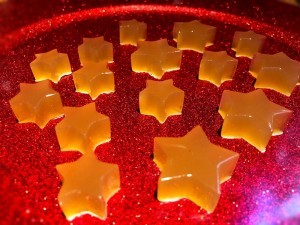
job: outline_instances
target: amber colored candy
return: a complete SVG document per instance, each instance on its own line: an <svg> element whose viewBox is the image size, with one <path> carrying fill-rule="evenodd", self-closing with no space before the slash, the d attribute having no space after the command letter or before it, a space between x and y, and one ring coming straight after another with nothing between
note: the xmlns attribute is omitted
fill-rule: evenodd
<svg viewBox="0 0 300 225"><path fill-rule="evenodd" d="M187 198L210 213L214 211L220 197L220 184L230 179L238 160L239 154L211 143L200 126L197 126L183 137L176 138L174 137L156 137L154 140L154 160L161 172L158 183L157 197L159 201L166 202L172 202L183 198Z"/></svg>
<svg viewBox="0 0 300 225"><path fill-rule="evenodd" d="M63 108L61 100L59 93L53 90L51 86L51 82L49 80L45 80L40 82L32 84L22 83L20 85L20 92L14 97L9 101L11 107L16 117L20 123L35 122L40 128L44 128L48 122L52 119L63 115Z"/></svg>
<svg viewBox="0 0 300 225"><path fill-rule="evenodd" d="M89 152L93 152L97 146L106 142L110 141L111 136L110 119L106 116L96 111L95 103L90 103L86 105L81 107L64 107L65 118L59 123L57 125L55 129L59 144L62 151L66 151L75 150L79 151L84 154Z"/></svg>
<svg viewBox="0 0 300 225"><path fill-rule="evenodd" d="M217 86L220 86L224 81L231 80L236 70L238 62L238 60L232 57L231 57L224 51L217 52L205 51L202 58L200 65L198 78L201 80L205 80L209 81Z"/></svg>
<svg viewBox="0 0 300 225"><path fill-rule="evenodd" d="M78 47L78 51L81 64L81 65L85 65L85 63L89 62L93 62L97 63L101 61L113 62L113 47L112 43L105 41L103 36L100 37L94 38L83 38L83 44L82 44Z"/></svg>
<svg viewBox="0 0 300 225"><path fill-rule="evenodd" d="M164 73L168 71L179 70L180 68L182 53L182 51L174 47L168 45L167 39L163 39L156 41L138 41L138 49L131 56L131 64L133 72L146 72L157 79L161 79Z"/></svg>
<svg viewBox="0 0 300 225"><path fill-rule="evenodd" d="M215 37L216 31L216 27L211 26L204 24L197 20L193 20L195 21L187 22L176 22L174 23L173 34L173 38L177 43L177 48L181 50L193 50L201 53L204 51L205 47L212 45Z"/></svg>
<svg viewBox="0 0 300 225"><path fill-rule="evenodd" d="M147 84L145 89L140 92L139 97L139 101L140 113L146 115L151 115L155 117L160 123L164 123L167 117L174 115L181 115L184 99L184 91L178 88L173 85L173 79L163 81L157 81L147 80Z"/></svg>
<svg viewBox="0 0 300 225"><path fill-rule="evenodd" d="M290 96L293 90L299 81L300 75L300 62L290 59L287 55L282 52L273 55L263 54L257 53L254 57L251 63L249 72L256 78L255 88L269 88L277 91L285 95Z"/></svg>
<svg viewBox="0 0 300 225"><path fill-rule="evenodd" d="M243 32L239 31L236 31L233 38L232 47L233 50L236 51L236 55L237 57L244 56L249 58L253 58L254 54L261 51L263 45L266 38L264 35L257 34L250 30L250 31Z"/></svg>
<svg viewBox="0 0 300 225"><path fill-rule="evenodd" d="M76 91L89 94L93 100L97 98L100 94L114 92L115 88L114 83L114 76L113 72L108 69L107 66L107 62L103 61L102 61L98 63L90 62L85 63L83 67L73 73L73 77L76 89Z"/></svg>
<svg viewBox="0 0 300 225"><path fill-rule="evenodd" d="M120 44L123 45L128 45L126 44L137 46L137 42L140 41L144 40L146 39L147 25L146 23L137 21L138 20L133 19L132 20L122 21L119 22L120 30Z"/></svg>
<svg viewBox="0 0 300 225"><path fill-rule="evenodd" d="M45 53L36 54L36 59L30 63L30 65L31 69L36 81L40 81L48 79L56 83L59 81L62 76L71 74L72 73L68 55L63 53L58 53L57 49L55 49Z"/></svg>
<svg viewBox="0 0 300 225"><path fill-rule="evenodd" d="M219 112L224 120L221 133L221 136L225 138L242 138L262 152L265 152L267 144L272 136L282 134L284 128L288 120L292 113L292 111L285 108L270 101L261 89L259 89L248 93L242 93L226 90L223 93L219 108Z"/></svg>
<svg viewBox="0 0 300 225"><path fill-rule="evenodd" d="M56 168L59 173L62 180L62 186L58 195L58 200L64 214L69 221L73 220L76 217L86 214L92 215L104 220L107 216L107 203L110 198L120 190L120 177L118 165L99 161L93 153L89 153L89 154L81 156L81 158L74 162L57 165Z"/></svg>

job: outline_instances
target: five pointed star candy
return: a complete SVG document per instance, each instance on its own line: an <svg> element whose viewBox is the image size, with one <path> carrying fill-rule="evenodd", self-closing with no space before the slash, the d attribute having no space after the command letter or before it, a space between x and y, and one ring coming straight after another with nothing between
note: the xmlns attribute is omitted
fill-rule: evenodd
<svg viewBox="0 0 300 225"><path fill-rule="evenodd" d="M56 168L60 175L63 182L62 186L58 195L58 200L66 218L70 221L83 214L89 214L104 220L107 216L107 203L112 196L120 190L120 177L118 165L99 161L93 153L85 154L78 160L74 162L57 165Z"/></svg>
<svg viewBox="0 0 300 225"><path fill-rule="evenodd" d="M85 65L88 62L93 62L97 63L101 61L113 62L113 47L112 43L105 41L103 36L100 37L94 38L83 38L83 44L82 44L78 47L78 51L81 64L81 65Z"/></svg>
<svg viewBox="0 0 300 225"><path fill-rule="evenodd" d="M172 115L181 115L184 99L184 91L178 88L173 85L173 79L162 81L157 81L147 80L147 84L145 89L139 93L139 99L140 113L146 115L151 115L155 117L160 123L164 123L167 118Z"/></svg>
<svg viewBox="0 0 300 225"><path fill-rule="evenodd" d="M284 128L288 120L292 113L292 111L285 108L270 101L266 96L262 90L259 89L248 93L242 93L226 90L223 93L220 104L219 112L224 120L221 133L221 136L225 138L242 138L262 152L264 152L269 141L272 135L277 135L282 134Z"/></svg>
<svg viewBox="0 0 300 225"><path fill-rule="evenodd" d="M40 82L32 84L20 83L20 92L14 97L9 101L11 107L16 117L20 123L33 122L37 124L40 128L44 128L49 121L50 120L57 117L62 116L63 112L63 108L61 100L59 93L52 89L51 84L49 80L45 80Z"/></svg>
<svg viewBox="0 0 300 225"><path fill-rule="evenodd" d="M138 20L133 19L132 20L122 21L119 22L120 26L120 43L121 45L125 45L129 44L132 45L137 46L137 42L146 39L147 25L146 23L137 21Z"/></svg>
<svg viewBox="0 0 300 225"><path fill-rule="evenodd" d="M231 80L236 70L238 62L238 60L232 57L231 57L224 51L217 52L205 51L202 58L200 65L198 78L201 80L205 80L209 81L217 86L220 86L224 81Z"/></svg>
<svg viewBox="0 0 300 225"><path fill-rule="evenodd" d="M171 71L180 69L181 59L182 55L182 51L174 47L168 45L167 39L163 39L156 41L138 41L138 50L134 52L131 56L131 64L133 72L146 72L157 79L161 79L164 73L168 71Z"/></svg>
<svg viewBox="0 0 300 225"><path fill-rule="evenodd" d="M293 60L286 55L282 52L273 55L263 54L257 53L254 57L251 63L249 72L256 78L255 88L269 88L277 91L285 95L290 96L294 88L299 81L300 77L300 62Z"/></svg>
<svg viewBox="0 0 300 225"><path fill-rule="evenodd" d="M65 117L60 123L58 123L55 129L59 144L62 151L77 150L84 154L89 152L93 152L97 146L106 142L110 141L111 136L110 121L109 117L99 113L96 110L95 103L93 102L81 107L64 107Z"/></svg>
<svg viewBox="0 0 300 225"><path fill-rule="evenodd" d="M200 126L197 126L183 137L176 138L172 137L159 137L154 139L154 160L161 171L158 183L158 189L157 194L158 200L165 202L170 202L185 198L189 199L199 206L203 208L209 213L213 212L218 202L220 195L220 184L229 179L231 176L238 160L239 154L216 145L212 144L208 139Z"/></svg>
<svg viewBox="0 0 300 225"><path fill-rule="evenodd" d="M102 61L98 63L91 62L87 62L82 68L78 70L73 73L73 77L76 89L76 91L89 94L92 98L93 100L97 98L100 94L114 92L115 89L114 84L114 76L113 72L108 69L107 66L107 62Z"/></svg>
<svg viewBox="0 0 300 225"><path fill-rule="evenodd" d="M48 79L56 83L59 81L62 76L71 74L71 68L69 60L68 55L63 53L58 53L57 49L55 49L48 52L39 54L36 54L36 59L30 63L30 65L31 69L36 81L41 81L47 79Z"/></svg>
<svg viewBox="0 0 300 225"><path fill-rule="evenodd" d="M236 50L236 55L237 57L244 56L249 58L253 58L254 54L258 52L262 49L264 42L266 38L264 35L257 34L250 30L250 31L243 32L239 31L236 31L233 38L232 48L235 52Z"/></svg>
<svg viewBox="0 0 300 225"><path fill-rule="evenodd" d="M177 43L177 48L183 50L193 50L201 53L204 51L205 47L212 45L213 43L216 32L216 27L211 26L203 24L199 21L197 20L193 20L195 21L187 22L176 22L174 23L173 34L173 38Z"/></svg>

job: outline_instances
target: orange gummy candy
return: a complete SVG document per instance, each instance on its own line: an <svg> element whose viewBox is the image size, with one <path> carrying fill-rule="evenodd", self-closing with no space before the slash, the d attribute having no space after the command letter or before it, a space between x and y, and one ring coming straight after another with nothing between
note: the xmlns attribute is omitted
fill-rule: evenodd
<svg viewBox="0 0 300 225"><path fill-rule="evenodd" d="M193 50L201 53L204 51L205 47L212 45L215 37L216 31L216 27L211 26L204 24L197 20L193 20L195 21L187 22L176 22L174 23L173 34L173 38L177 43L177 48L181 50Z"/></svg>
<svg viewBox="0 0 300 225"><path fill-rule="evenodd" d="M220 197L220 184L230 179L238 160L239 154L211 143L200 126L197 126L183 137L156 137L154 140L154 160L161 171L158 183L157 197L159 201L166 202L171 202L186 198L192 201L199 206L203 208L209 213L213 212L217 204Z"/></svg>
<svg viewBox="0 0 300 225"><path fill-rule="evenodd" d="M173 85L173 80L171 79L169 80L161 81L157 81L147 80L147 85L145 89L140 92L139 99L140 113L146 115L151 115L155 117L160 123L164 123L166 119L170 116L175 115L181 115L184 99L184 91L178 88Z"/></svg>
<svg viewBox="0 0 300 225"><path fill-rule="evenodd" d="M20 92L16 96L12 98L9 102L14 113L20 123L33 122L37 124L40 128L44 128L48 122L52 119L63 115L63 108L61 100L59 93L53 90L51 86L51 82L49 80L45 80L40 82L32 84L22 83L20 85Z"/></svg>
<svg viewBox="0 0 300 225"><path fill-rule="evenodd" d="M93 100L97 98L100 94L114 92L115 88L114 83L114 76L113 72L108 69L107 66L107 62L102 61L98 63L90 62L85 63L83 67L77 71L73 72L73 77L76 89L76 91L89 94Z"/></svg>
<svg viewBox="0 0 300 225"><path fill-rule="evenodd" d="M58 195L58 201L66 217L69 221L84 214L89 214L104 220L107 216L107 202L120 188L120 177L118 165L99 161L93 153L88 154L83 156L78 160L74 162L57 165L56 167L61 177L63 183Z"/></svg>

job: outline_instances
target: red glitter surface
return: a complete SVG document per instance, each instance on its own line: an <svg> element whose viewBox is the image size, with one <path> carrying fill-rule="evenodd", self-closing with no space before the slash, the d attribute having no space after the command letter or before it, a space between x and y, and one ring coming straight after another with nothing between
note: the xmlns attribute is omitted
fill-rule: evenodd
<svg viewBox="0 0 300 225"><path fill-rule="evenodd" d="M150 5L130 5L90 9L46 19L16 30L0 39L0 180L0 224L68 224L58 204L57 197L61 184L55 166L61 163L74 161L80 157L80 153L60 151L54 128L61 119L51 120L43 130L33 123L18 124L7 101L19 92L19 82L34 83L34 78L28 64L35 58L34 54L48 51L55 48L69 55L73 71L80 68L77 48L83 37L96 37L102 35L114 44L114 63L108 65L115 75L116 92L102 95L95 100L98 112L111 117L112 141L97 147L96 152L99 160L119 164L121 179L121 190L108 201L108 219L103 221L88 215L75 219L71 224L281 224L300 224L300 151L300 89L297 85L290 98L271 90L264 90L270 100L292 110L293 114L283 135L272 137L264 155L241 139L228 140L220 137L220 129L223 121L217 110L223 90L231 90L246 92L253 90L254 78L247 72L251 61L246 58L239 58L238 68L233 80L224 83L218 88L209 82L197 80L197 75L202 54L191 51L184 51L181 70L166 73L162 79L174 79L174 85L186 92L182 116L170 116L164 124L160 124L155 118L139 114L138 96L140 91L145 88L147 79L154 79L145 73L138 74L131 71L130 56L137 48L130 46L119 46L118 20L135 18L148 24L148 41L166 37L170 44L175 46L172 37L173 22L200 19L206 24L217 26L217 32L215 44L206 49L216 51L225 50L233 57L234 53L230 48L234 31L250 29L267 36L263 52L270 54L282 51L293 59L300 60L300 48L299 33L290 33L273 26L245 17L198 8ZM156 189L159 171L152 159L153 149L153 138L159 136L181 137L197 125L201 125L211 142L240 153L240 158L232 178L220 186L222 194L215 212L210 215L190 201L186 199L171 203L160 203L156 198ZM92 101L88 95L75 92L74 84L71 76L64 76L53 88L60 93L64 106L82 106Z"/></svg>

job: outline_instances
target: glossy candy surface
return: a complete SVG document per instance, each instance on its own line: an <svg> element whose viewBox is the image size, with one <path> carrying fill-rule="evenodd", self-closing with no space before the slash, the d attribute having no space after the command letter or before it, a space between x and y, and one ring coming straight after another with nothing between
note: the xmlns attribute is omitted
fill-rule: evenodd
<svg viewBox="0 0 300 225"><path fill-rule="evenodd" d="M243 57L253 58L254 54L258 52L260 52L263 47L264 42L266 38L264 35L258 34L250 30L244 32L240 31L236 31L233 38L232 47L233 50L236 51L236 56L238 57L245 56Z"/></svg>
<svg viewBox="0 0 300 225"><path fill-rule="evenodd" d="M256 53L250 65L249 71L256 79L255 88L269 88L279 92L285 95L290 96L295 87L298 83L300 78L300 62L292 59L282 52L270 55L258 53Z"/></svg>
<svg viewBox="0 0 300 225"><path fill-rule="evenodd" d="M131 56L131 64L133 72L146 72L157 79L161 79L165 72L170 71L179 70L180 68L182 53L182 51L172 46L168 45L167 39L162 39L155 41L142 41L138 42L138 48Z"/></svg>
<svg viewBox="0 0 300 225"><path fill-rule="evenodd" d="M103 36L99 36L101 37L89 38L83 38L83 42L78 48L78 52L81 64L81 65L85 65L85 63L89 62L93 62L97 63L101 61L113 62L113 47L111 42L105 41Z"/></svg>
<svg viewBox="0 0 300 225"><path fill-rule="evenodd" d="M238 60L234 58L229 56L225 51L215 52L209 51L205 51L202 58L200 63L199 74L198 78L201 80L205 80L209 81L217 86L220 86L224 81L231 80L233 77L237 68Z"/></svg>
<svg viewBox="0 0 300 225"><path fill-rule="evenodd" d="M124 20L119 22L120 26L120 31L119 29L120 35L120 43L121 45L125 45L129 44L132 45L137 46L138 41L141 41L146 39L147 31L147 24L143 22L140 22L134 19L130 20L128 20L124 21Z"/></svg>
<svg viewBox="0 0 300 225"><path fill-rule="evenodd" d="M108 142L111 138L111 128L110 121L109 117L100 113L96 111L95 103L90 103L81 107L64 107L64 112L65 116L63 120L58 123L55 128L56 133L59 144L62 151L70 151L75 150L79 151L84 154L89 152L93 152L98 145Z"/></svg>
<svg viewBox="0 0 300 225"><path fill-rule="evenodd" d="M57 52L57 48L48 52L37 54L35 54L36 58L35 60L30 63L30 65L31 69L36 81L42 81L46 79L50 80L56 83L59 81L62 76L71 74L71 67L68 56L67 54Z"/></svg>
<svg viewBox="0 0 300 225"><path fill-rule="evenodd" d="M100 63L87 62L83 67L76 71L72 74L74 82L76 89L77 92L89 94L94 101L100 94L107 93L111 93L115 91L114 78L113 72L112 71L108 69L107 62L105 61L98 62Z"/></svg>
<svg viewBox="0 0 300 225"><path fill-rule="evenodd" d="M71 221L76 217L86 214L90 214L104 220L107 216L107 203L112 196L120 189L120 178L118 165L106 163L99 161L94 154L90 152L90 153L84 155L75 162L62 164L55 166L61 177L63 183L58 195L58 201L67 219Z"/></svg>
<svg viewBox="0 0 300 225"><path fill-rule="evenodd" d="M173 34L173 38L177 43L177 48L181 50L193 50L199 52L203 52L205 48L206 47L212 45L215 37L216 31L216 27L211 26L204 24L197 20L193 20L195 21L187 22L176 22L174 23Z"/></svg>
<svg viewBox="0 0 300 225"><path fill-rule="evenodd" d="M9 101L11 108L19 123L23 123L32 122L37 124L40 128L44 128L50 120L63 115L63 108L61 100L59 93L54 90L53 89L49 80L45 80L40 82L32 84L22 83L20 85L20 92Z"/></svg>
<svg viewBox="0 0 300 225"><path fill-rule="evenodd" d="M166 137L156 137L154 140L154 160L162 172L159 177L157 194L158 200L165 202L173 202L185 198L189 199L204 209L209 213L213 212L218 202L220 195L220 184L230 178L237 163L239 154L216 145L212 144L207 138L203 130L200 126L196 126L183 137L174 138Z"/></svg>
<svg viewBox="0 0 300 225"><path fill-rule="evenodd" d="M247 93L242 93L225 90L222 95L222 96L219 108L219 112L224 120L222 127L221 136L225 138L242 138L262 152L264 152L269 141L272 135L281 135L287 123L292 114L292 111L270 101L266 96L262 90L257 90Z"/></svg>
<svg viewBox="0 0 300 225"><path fill-rule="evenodd" d="M146 88L139 93L139 99L140 113L146 115L151 115L155 117L160 123L164 123L166 119L170 116L175 115L181 115L184 102L184 91L178 88L173 85L173 80L171 79L169 80L161 81L157 81L147 80Z"/></svg>

